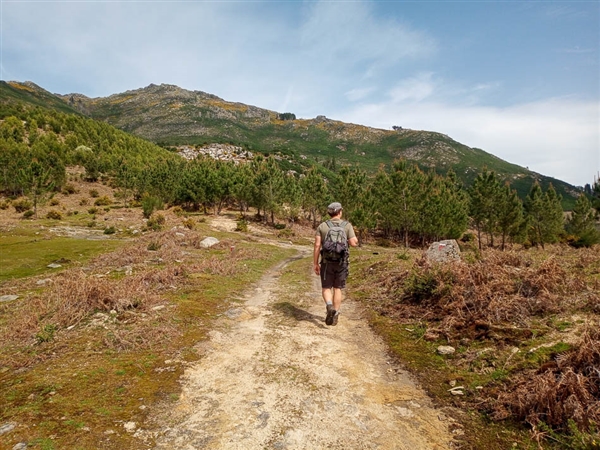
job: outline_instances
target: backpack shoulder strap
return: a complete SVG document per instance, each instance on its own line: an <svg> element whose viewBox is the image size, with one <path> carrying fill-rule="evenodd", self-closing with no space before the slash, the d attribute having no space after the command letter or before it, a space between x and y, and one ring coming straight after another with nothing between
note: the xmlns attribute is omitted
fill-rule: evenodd
<svg viewBox="0 0 600 450"><path fill-rule="evenodd" d="M330 221L332 220L327 220L326 223L330 229L331 228L334 226L332 222Z"/></svg>
<svg viewBox="0 0 600 450"><path fill-rule="evenodd" d="M348 221L342 221L340 224L340 226L341 228L345 228L348 223Z"/></svg>

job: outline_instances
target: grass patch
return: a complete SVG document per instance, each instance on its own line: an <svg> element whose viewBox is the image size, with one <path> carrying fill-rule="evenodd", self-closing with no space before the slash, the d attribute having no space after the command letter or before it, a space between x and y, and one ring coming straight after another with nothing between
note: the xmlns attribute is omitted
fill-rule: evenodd
<svg viewBox="0 0 600 450"><path fill-rule="evenodd" d="M54 448L148 448L124 429L123 423L131 421L141 424L158 404L175 402L180 396L179 378L186 362L195 361L200 357L195 349L196 344L206 338L212 322L229 307L231 301L245 291L278 261L296 252L292 250L240 241L234 243L226 234L221 234L222 242L208 250L198 246L204 235L197 232L176 230L140 237L112 252L100 255L87 261L88 272L68 267L53 280L59 280L19 302L0 306L0 396L3 400L0 410L0 423L12 422L24 425L0 437L0 447L12 448L16 442L28 442L39 448L50 445ZM29 244L33 253L36 244L44 245L49 241L39 240ZM156 251L147 251L151 241L159 244ZM130 273L115 271L121 267L131 267ZM79 241L71 239L62 243L70 245Z"/></svg>
<svg viewBox="0 0 600 450"><path fill-rule="evenodd" d="M99 253L118 248L123 243L115 240L92 240L36 235L32 236L27 233L19 232L8 235L3 235L0 239L0 282L9 280L55 272L57 270L46 267L51 263L57 261L70 261L62 266L82 264Z"/></svg>

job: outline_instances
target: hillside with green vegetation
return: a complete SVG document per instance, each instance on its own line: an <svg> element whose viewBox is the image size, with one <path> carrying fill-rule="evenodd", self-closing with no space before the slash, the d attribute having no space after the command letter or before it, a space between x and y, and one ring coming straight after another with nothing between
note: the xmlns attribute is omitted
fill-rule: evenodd
<svg viewBox="0 0 600 450"><path fill-rule="evenodd" d="M503 182L505 162L439 134L405 130L383 131L318 119L302 122L286 114L262 120L259 113L245 129L250 137L270 142L289 136L288 145L299 145L309 138L326 144L352 127L365 133L344 147L310 154L290 149L289 158L254 146L247 164L198 156L194 160L101 121L62 109L61 103L37 104L45 95L10 87L0 93L0 395L5 401L0 411L0 448L149 448L154 440L140 441L125 426L151 427L159 405L172 409L182 392L181 376L190 364L202 363L202 343L222 319L247 320L231 313L254 287L275 264L295 260L274 278L286 280L268 313L279 322L320 324L307 306L321 295L319 290L308 300L314 227L326 215L325 206L334 199L344 204L344 217L352 222L362 245L353 251L349 298L361 302L368 322L384 339L388 348L419 380L436 403L456 410L456 438L464 448L598 449L599 392L597 368L600 361L598 323L600 308L600 232L597 228L600 180L595 182L590 198L580 194L566 220L558 188L532 183L523 198ZM441 239L456 239L461 251L460 261L435 266L426 261L424 249ZM404 153L405 160L379 167L358 164L362 156L351 149L369 149L383 161L389 147L403 138L414 153ZM437 171L420 169L434 162L445 144L448 164ZM489 169L474 170L472 163L486 157ZM279 368L289 381L290 360L285 358ZM208 249L202 244L208 235L222 242ZM86 109L86 99L72 95L72 103ZM444 356L436 349L450 345L455 352ZM136 96L124 101L134 114ZM302 123L313 133L294 134ZM474 179L465 190L460 174ZM165 126L149 117L147 126Z"/></svg>
<svg viewBox="0 0 600 450"><path fill-rule="evenodd" d="M190 91L171 85L152 85L103 98L89 98L81 94L55 95L55 101L62 99L68 108L164 146L202 146L214 143L231 144L255 152L282 156L289 169L297 170L315 163L331 168L347 165L355 165L373 175L381 164L389 166L396 160L401 159L416 164L423 170L432 170L444 175L450 168L467 187L484 168L493 171L504 181L508 181L523 199L536 180L545 189L552 184L562 198L564 209L571 209L579 192L577 188L562 181L536 173L496 157L480 149L468 147L440 133L396 127L391 131L333 120L322 116L312 119L297 119L293 113L280 113L245 104L226 101L214 95L198 91Z"/></svg>

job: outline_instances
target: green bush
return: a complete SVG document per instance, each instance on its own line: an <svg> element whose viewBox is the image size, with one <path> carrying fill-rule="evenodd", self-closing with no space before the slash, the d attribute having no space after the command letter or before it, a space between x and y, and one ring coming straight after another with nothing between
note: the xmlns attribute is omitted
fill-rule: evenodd
<svg viewBox="0 0 600 450"><path fill-rule="evenodd" d="M157 251L161 248L161 244L160 243L156 241L153 241L148 244L147 249L150 251Z"/></svg>
<svg viewBox="0 0 600 450"><path fill-rule="evenodd" d="M98 208L94 207L88 209L88 213L92 215L96 214L98 212Z"/></svg>
<svg viewBox="0 0 600 450"><path fill-rule="evenodd" d="M187 228L191 230L194 230L196 225L196 223L193 219L189 218L188 218L183 221L183 225Z"/></svg>
<svg viewBox="0 0 600 450"><path fill-rule="evenodd" d="M30 209L24 212L23 217L24 219L28 219L34 216L34 211Z"/></svg>
<svg viewBox="0 0 600 450"><path fill-rule="evenodd" d="M184 215L185 213L185 211L180 207L182 206L176 206L172 208L172 211L176 216L180 217Z"/></svg>
<svg viewBox="0 0 600 450"><path fill-rule="evenodd" d="M87 206L89 203L88 199L84 198L82 198L79 203L80 206Z"/></svg>
<svg viewBox="0 0 600 450"><path fill-rule="evenodd" d="M235 231L243 232L247 232L248 230L248 224L247 220L243 218L239 218L236 222L236 227Z"/></svg>
<svg viewBox="0 0 600 450"><path fill-rule="evenodd" d="M165 217L161 214L159 213L155 213L157 214L153 214L148 220L147 223L147 227L152 230L155 231L160 231L163 227L166 222Z"/></svg>
<svg viewBox="0 0 600 450"><path fill-rule="evenodd" d="M430 270L426 270L422 271L415 271L407 277L403 284L404 292L404 298L408 299L416 303L420 303L425 300L430 299L436 295L438 287L438 281L434 272Z"/></svg>
<svg viewBox="0 0 600 450"><path fill-rule="evenodd" d="M12 202L12 204L15 209L16 213L21 213L31 209L33 206L32 202L28 199L26 198L21 198Z"/></svg>
<svg viewBox="0 0 600 450"><path fill-rule="evenodd" d="M62 189L62 193L66 195L74 194L78 192L76 188L73 184L69 183L67 183Z"/></svg>
<svg viewBox="0 0 600 450"><path fill-rule="evenodd" d="M54 210L50 210L46 215L47 220L48 219L55 220L62 220L62 214L58 211Z"/></svg>
<svg viewBox="0 0 600 450"><path fill-rule="evenodd" d="M58 199L54 198L52 198L49 203L50 206L56 206L60 205L60 201Z"/></svg>
<svg viewBox="0 0 600 450"><path fill-rule="evenodd" d="M97 198L94 203L95 206L106 206L112 204L112 200L110 200L107 196L103 196L98 198Z"/></svg>
<svg viewBox="0 0 600 450"><path fill-rule="evenodd" d="M38 344L39 344L52 341L57 330L57 326L52 324L46 324L36 335L36 340Z"/></svg>
<svg viewBox="0 0 600 450"><path fill-rule="evenodd" d="M7 210L10 205L10 200L4 200L0 201L0 210Z"/></svg>
<svg viewBox="0 0 600 450"><path fill-rule="evenodd" d="M158 197L146 195L141 199L143 214L144 218L150 218L154 212L154 211L163 209L164 205L163 201Z"/></svg>
<svg viewBox="0 0 600 450"><path fill-rule="evenodd" d="M98 198L99 196L99 192L95 189L91 189L89 192L90 197L94 198Z"/></svg>
<svg viewBox="0 0 600 450"><path fill-rule="evenodd" d="M115 234L116 232L116 228L114 226L110 226L106 228L105 228L103 233L107 235Z"/></svg>
<svg viewBox="0 0 600 450"><path fill-rule="evenodd" d="M600 243L600 232L594 229L590 229L582 232L581 235L567 240L570 245L576 248L589 248L596 244Z"/></svg>

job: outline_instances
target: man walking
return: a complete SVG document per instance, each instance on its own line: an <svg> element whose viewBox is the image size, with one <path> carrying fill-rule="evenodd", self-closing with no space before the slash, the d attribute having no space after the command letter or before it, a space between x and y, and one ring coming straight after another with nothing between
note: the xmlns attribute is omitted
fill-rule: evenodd
<svg viewBox="0 0 600 450"><path fill-rule="evenodd" d="M351 224L347 221L342 220L342 204L335 202L328 205L328 213L331 219L320 224L316 231L313 256L314 272L321 277L322 295L326 305L326 325L337 325L342 299L342 290L345 286L348 273L349 253L348 248L358 246L358 239Z"/></svg>

